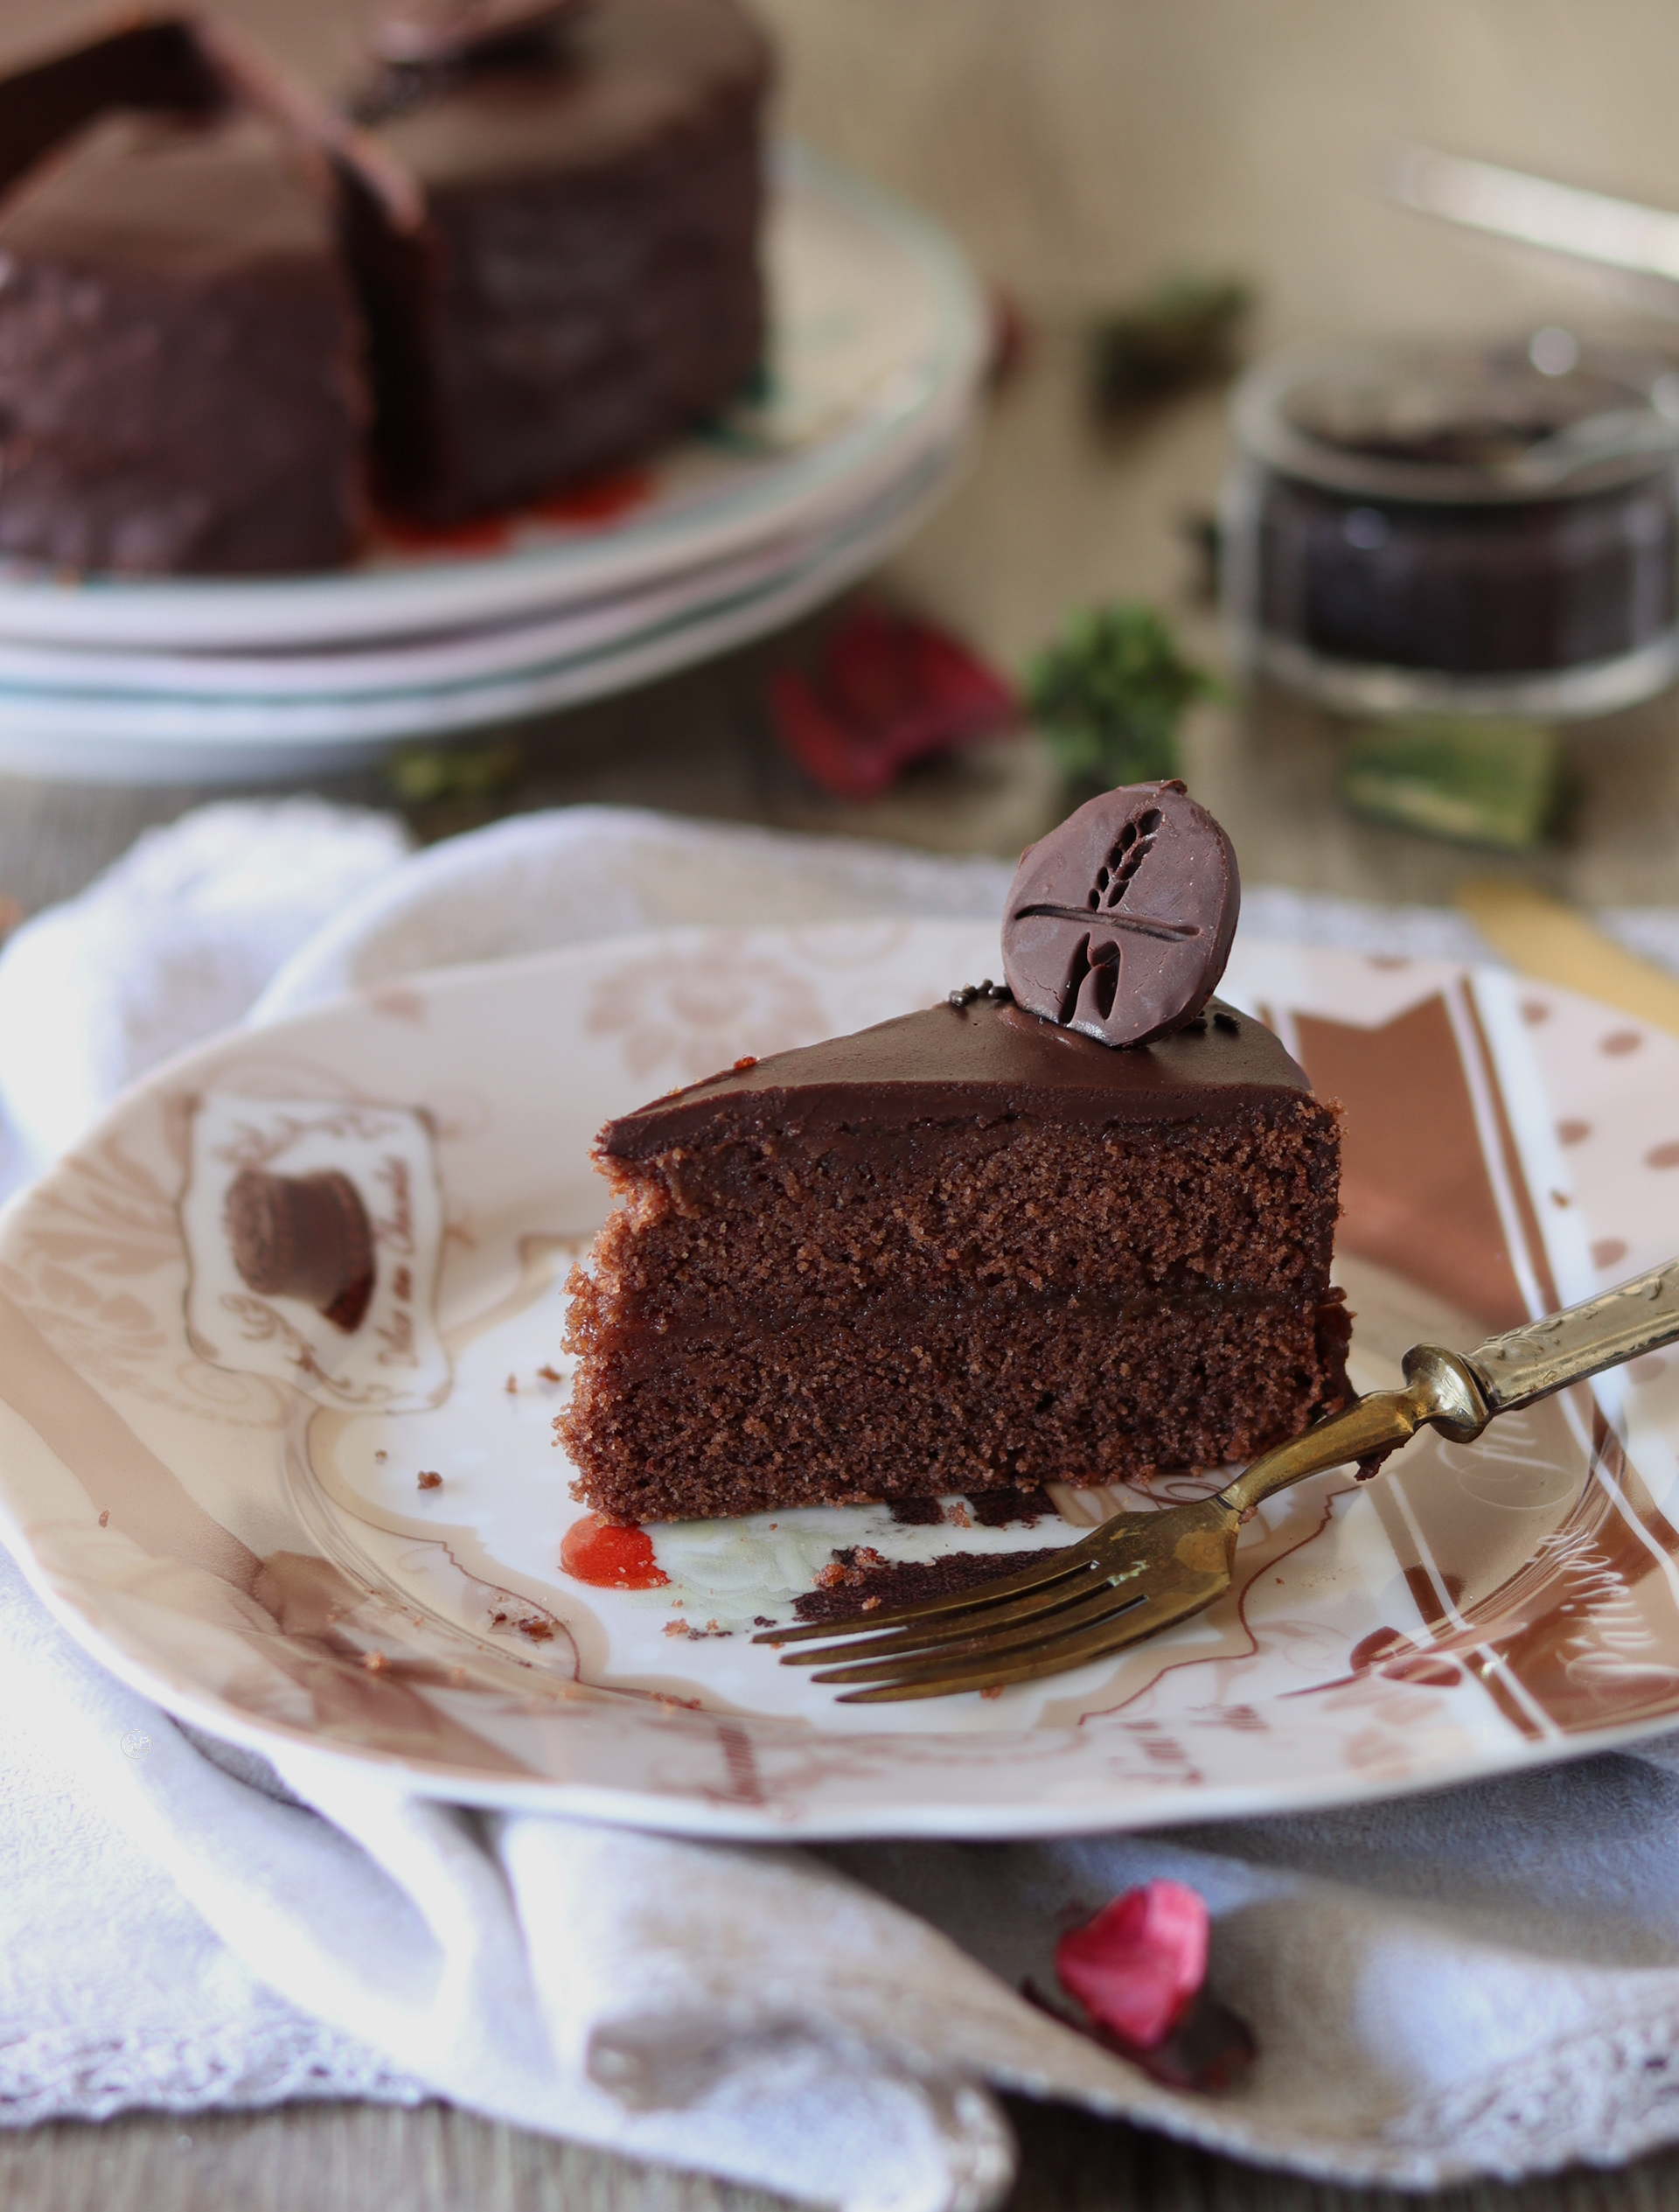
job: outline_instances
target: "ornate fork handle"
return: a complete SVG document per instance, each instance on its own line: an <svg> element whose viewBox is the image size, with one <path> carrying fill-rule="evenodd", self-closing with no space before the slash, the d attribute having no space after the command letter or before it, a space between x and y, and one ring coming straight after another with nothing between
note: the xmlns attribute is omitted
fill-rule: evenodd
<svg viewBox="0 0 1679 2212"><path fill-rule="evenodd" d="M1405 1390L1369 1393L1302 1435L1258 1459L1219 1494L1220 1501L1244 1515L1266 1497L1312 1474L1355 1460L1366 1473L1427 1423L1457 1441L1472 1441L1494 1415L1526 1406L1575 1383L1679 1339L1679 1261L1673 1261L1581 1303L1486 1341L1467 1355L1428 1345L1416 1346L1404 1356Z"/></svg>
<svg viewBox="0 0 1679 2212"><path fill-rule="evenodd" d="M1486 1342L1467 1357L1481 1387L1489 1415L1526 1406L1570 1385L1679 1338L1679 1262L1670 1262L1575 1306Z"/></svg>

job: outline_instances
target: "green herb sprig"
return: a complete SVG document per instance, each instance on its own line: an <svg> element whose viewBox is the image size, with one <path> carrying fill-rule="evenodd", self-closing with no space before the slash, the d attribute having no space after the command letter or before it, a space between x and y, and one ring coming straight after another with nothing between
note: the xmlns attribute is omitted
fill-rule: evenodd
<svg viewBox="0 0 1679 2212"><path fill-rule="evenodd" d="M1209 672L1183 656L1168 626L1154 610L1137 603L1116 603L1076 613L1059 637L1035 656L1025 672L1024 695L1033 718L1069 782L1107 787L1174 777L1178 771L1178 729L1186 708L1197 699L1219 695L1221 687Z"/></svg>
<svg viewBox="0 0 1679 2212"><path fill-rule="evenodd" d="M1110 415L1229 375L1237 366L1239 338L1257 300L1254 287L1239 278L1181 272L1160 282L1144 295L1097 317L1090 329L1088 373L1091 400L1099 415Z"/></svg>

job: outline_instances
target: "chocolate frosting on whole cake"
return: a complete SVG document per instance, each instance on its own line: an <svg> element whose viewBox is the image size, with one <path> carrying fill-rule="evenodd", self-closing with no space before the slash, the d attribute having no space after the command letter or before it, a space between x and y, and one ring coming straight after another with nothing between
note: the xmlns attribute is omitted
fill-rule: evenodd
<svg viewBox="0 0 1679 2212"><path fill-rule="evenodd" d="M263 271L303 286L305 266L328 235L319 203L276 149L271 129L256 116L232 116L209 130L158 118L120 115L98 122L80 139L72 157L50 166L12 198L0 220L0 238L9 254L33 263L87 269L164 286L212 283L219 278Z"/></svg>
<svg viewBox="0 0 1679 2212"><path fill-rule="evenodd" d="M1175 780L1119 788L1090 800L1024 855L1007 900L1002 935L1004 972L1021 1007L1111 1046L1130 1046L1160 1036L1200 1012L1223 975L1239 912L1239 878L1233 847L1222 827Z"/></svg>
<svg viewBox="0 0 1679 2212"><path fill-rule="evenodd" d="M374 30L373 45L381 60L400 65L430 65L460 59L477 51L526 38L545 29L589 0L404 0L380 17Z"/></svg>
<svg viewBox="0 0 1679 2212"><path fill-rule="evenodd" d="M586 175L603 162L646 150L651 135L681 123L699 128L710 111L761 96L769 78L769 49L733 0L600 0L591 7L562 10L509 49L461 56L442 66L386 67L359 88L355 111L434 195L528 173Z"/></svg>
<svg viewBox="0 0 1679 2212"><path fill-rule="evenodd" d="M133 24L0 80L0 188L8 188L63 140L103 113L118 108L209 115L224 103L226 92L188 25L178 19Z"/></svg>

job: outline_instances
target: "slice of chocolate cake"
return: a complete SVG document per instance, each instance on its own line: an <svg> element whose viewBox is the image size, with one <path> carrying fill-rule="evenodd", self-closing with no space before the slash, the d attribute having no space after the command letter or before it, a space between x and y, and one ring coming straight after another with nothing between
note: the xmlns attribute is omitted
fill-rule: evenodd
<svg viewBox="0 0 1679 2212"><path fill-rule="evenodd" d="M0 552L73 569L233 575L307 569L340 563L351 552L361 520L362 348L356 308L338 261L332 185L325 163L279 117L249 104L190 24L168 22L95 43L0 86L0 157L11 185L0 206Z"/></svg>
<svg viewBox="0 0 1679 2212"><path fill-rule="evenodd" d="M1207 818L1172 786L1111 795L1090 865L1121 890L1079 925L1053 987L1065 1016L1039 1015L991 987L854 1035L738 1068L610 1123L596 1157L623 1201L572 1280L568 1346L581 1359L573 1400L559 1424L589 1505L630 1520L735 1514L778 1506L968 1491L1055 1480L1081 1484L1243 1459L1298 1429L1345 1393L1346 1315L1328 1281L1340 1168L1338 1121L1273 1035L1251 1017L1207 1000L1207 972L1228 950L1236 879L1223 857L1184 855ZM1064 910L1046 861L1090 842L1088 808L1023 862L1009 922L1044 967L1043 914ZM1091 970L1104 970L1102 1025L1127 1005L1125 942L1140 948L1139 986L1149 1041L1118 1049L1074 1028ZM1197 912L1146 904L1151 879L1174 884Z"/></svg>
<svg viewBox="0 0 1679 2212"><path fill-rule="evenodd" d="M393 219L387 202L349 171L348 241L368 314L378 404L375 454L383 495L394 506L438 524L527 502L568 481L637 457L732 396L759 366L765 327L756 242L763 201L759 124L770 72L767 44L731 0L594 0L588 7L471 7L435 11L427 39L411 8L386 20L386 64L355 108L387 159L415 180L423 211L417 224Z"/></svg>

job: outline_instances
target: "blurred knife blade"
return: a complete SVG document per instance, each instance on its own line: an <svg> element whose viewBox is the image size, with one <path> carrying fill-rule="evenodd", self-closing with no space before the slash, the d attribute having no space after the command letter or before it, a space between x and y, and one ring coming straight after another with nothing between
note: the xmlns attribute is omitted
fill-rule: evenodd
<svg viewBox="0 0 1679 2212"><path fill-rule="evenodd" d="M1605 266L1679 283L1679 214L1502 167L1414 144L1397 149L1383 178L1386 197L1421 213Z"/></svg>

